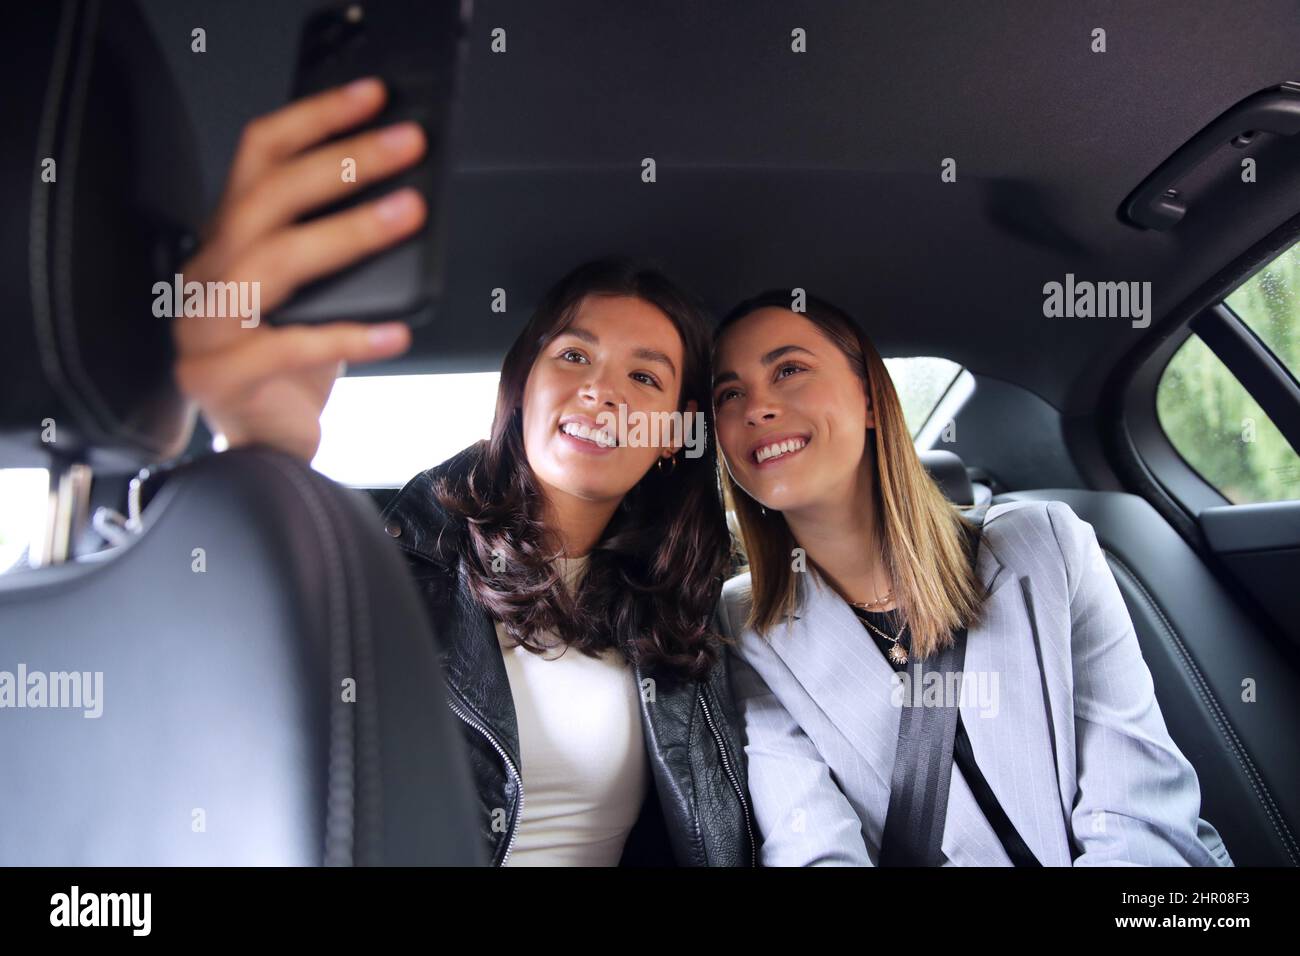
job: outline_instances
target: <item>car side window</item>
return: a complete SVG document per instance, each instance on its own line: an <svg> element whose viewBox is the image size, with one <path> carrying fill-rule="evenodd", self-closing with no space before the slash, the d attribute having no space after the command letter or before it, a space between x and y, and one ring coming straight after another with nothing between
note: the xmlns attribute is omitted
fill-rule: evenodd
<svg viewBox="0 0 1300 956"><path fill-rule="evenodd" d="M26 567L29 550L35 547L44 530L49 493L48 471L37 468L0 468L0 573Z"/></svg>
<svg viewBox="0 0 1300 956"><path fill-rule="evenodd" d="M1234 504L1300 499L1300 457L1242 384L1198 335L1192 335L1176 352L1163 373L1156 392L1158 421L1176 450L1198 474ZM1265 266L1224 300L1225 304L1293 376L1300 376L1300 243L1295 244Z"/></svg>
<svg viewBox="0 0 1300 956"><path fill-rule="evenodd" d="M1300 379L1300 243L1297 243L1270 263L1226 299L1225 303L1296 378Z"/></svg>
<svg viewBox="0 0 1300 956"><path fill-rule="evenodd" d="M887 357L884 361L899 397L910 433L915 439L931 414L962 371L962 366L945 358L929 356Z"/></svg>

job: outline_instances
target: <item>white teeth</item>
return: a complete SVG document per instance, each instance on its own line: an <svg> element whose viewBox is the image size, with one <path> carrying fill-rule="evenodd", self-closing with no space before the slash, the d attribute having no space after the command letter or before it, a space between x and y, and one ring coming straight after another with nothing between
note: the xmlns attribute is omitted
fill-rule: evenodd
<svg viewBox="0 0 1300 956"><path fill-rule="evenodd" d="M806 444L806 440L795 438L772 444L759 449L755 456L758 463L766 461L802 449Z"/></svg>
<svg viewBox="0 0 1300 956"><path fill-rule="evenodd" d="M616 443L615 439L604 430L591 428L582 423L574 422L564 423L561 429L564 433L593 443L603 447L614 447Z"/></svg>

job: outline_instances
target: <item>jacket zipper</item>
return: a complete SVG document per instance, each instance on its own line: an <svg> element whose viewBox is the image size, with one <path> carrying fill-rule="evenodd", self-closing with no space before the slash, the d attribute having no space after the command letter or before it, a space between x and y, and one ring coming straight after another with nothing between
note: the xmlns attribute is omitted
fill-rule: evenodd
<svg viewBox="0 0 1300 956"><path fill-rule="evenodd" d="M515 779L518 790L518 803L510 828L506 850L498 866L504 867L514 846L517 835L517 821L521 819L524 806L524 793L522 777L504 748L490 730L472 717L458 706L449 688L447 699L449 707L456 716L484 736L501 757L511 775Z"/></svg>
<svg viewBox="0 0 1300 956"><path fill-rule="evenodd" d="M706 699L706 693L702 688L698 696L708 725L715 739L722 759L724 771L737 795L741 804L751 850L751 866L756 866L757 849L754 838L749 806L734 770L724 741L714 721Z"/></svg>

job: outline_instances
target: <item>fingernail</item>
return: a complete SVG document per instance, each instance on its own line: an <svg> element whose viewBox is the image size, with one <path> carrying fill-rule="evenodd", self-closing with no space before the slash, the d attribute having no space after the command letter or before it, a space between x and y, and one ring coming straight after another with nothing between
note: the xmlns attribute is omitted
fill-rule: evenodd
<svg viewBox="0 0 1300 956"><path fill-rule="evenodd" d="M415 122L405 122L388 127L381 132L379 138L380 144L384 149L395 152L403 152L408 151L417 145L422 135L420 127Z"/></svg>
<svg viewBox="0 0 1300 956"><path fill-rule="evenodd" d="M378 202L375 208L376 215L382 222L389 223L406 219L415 214L419 205L418 193L413 189L407 188L398 191L386 197Z"/></svg>
<svg viewBox="0 0 1300 956"><path fill-rule="evenodd" d="M344 87L344 91L348 96L360 99L369 100L374 98L382 91L382 83L375 77L366 77L352 82Z"/></svg>
<svg viewBox="0 0 1300 956"><path fill-rule="evenodd" d="M367 333L369 343L373 348L382 349L396 347L405 343L407 336L407 330L405 326L399 323L388 323L381 325L377 325L370 328Z"/></svg>

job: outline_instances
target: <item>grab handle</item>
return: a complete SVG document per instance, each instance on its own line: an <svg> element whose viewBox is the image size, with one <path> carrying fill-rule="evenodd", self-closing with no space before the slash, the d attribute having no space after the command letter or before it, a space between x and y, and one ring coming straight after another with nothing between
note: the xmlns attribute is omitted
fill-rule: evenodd
<svg viewBox="0 0 1300 956"><path fill-rule="evenodd" d="M1176 151L1134 190L1121 207L1121 216L1133 225L1154 230L1168 230L1178 223L1187 212L1187 205L1176 188L1177 184L1225 143L1241 148L1248 146L1259 132L1288 136L1300 133L1300 82L1289 81L1277 87L1255 93L1228 109Z"/></svg>

